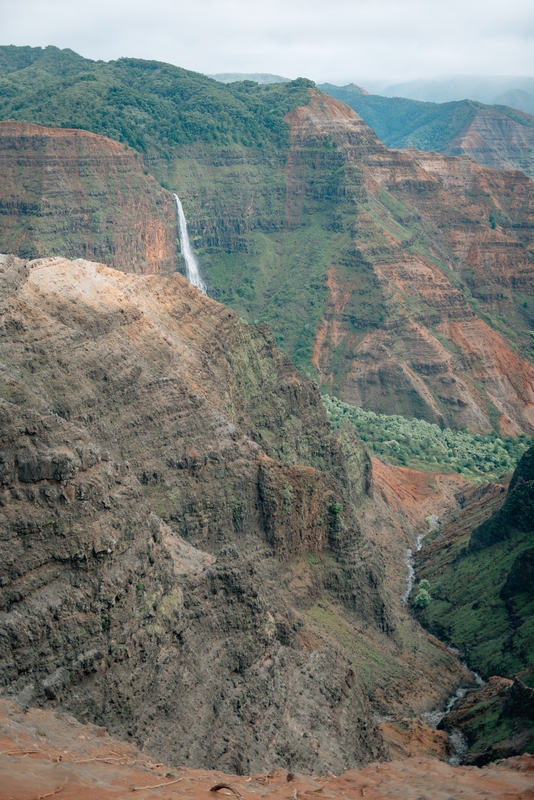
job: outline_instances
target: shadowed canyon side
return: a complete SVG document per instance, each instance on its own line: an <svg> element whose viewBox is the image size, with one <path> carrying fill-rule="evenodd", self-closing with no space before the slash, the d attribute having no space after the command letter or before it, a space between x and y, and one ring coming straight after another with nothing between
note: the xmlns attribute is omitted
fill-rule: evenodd
<svg viewBox="0 0 534 800"><path fill-rule="evenodd" d="M391 512L374 494L371 461L349 426L331 434L317 386L296 372L264 326L253 328L239 321L234 312L204 296L181 276L130 275L82 260L46 259L29 262L3 256L0 265L2 287L1 460L2 569L0 679L4 691L24 705L56 705L132 739L149 753L181 763L242 773L276 765L312 771L341 770L387 756L388 750L370 712L414 715L440 705L466 674L454 658L407 615L399 597L405 570L400 556L415 536L414 524L402 519L390 535L391 557L379 541L392 522Z"/></svg>
<svg viewBox="0 0 534 800"><path fill-rule="evenodd" d="M81 130L51 128L19 122L0 122L0 220L0 252L14 252L25 258L60 255L96 260L126 272L170 273L176 270L177 222L173 199L145 170L138 154L115 141Z"/></svg>
<svg viewBox="0 0 534 800"><path fill-rule="evenodd" d="M317 142L333 142L340 161L337 207L340 227L350 226L350 245L335 255L328 270L328 296L314 344L314 362L322 382L328 381L343 400L385 413L415 414L432 422L487 431L494 426L510 436L534 430L534 368L530 362L532 346L528 328L531 323L534 265L532 250L534 215L534 184L521 174L489 171L464 158L450 158L414 151L395 151L386 149L355 113L334 99L312 92L312 103L290 114L292 150L288 163L288 190L292 210L308 202L315 192L311 169L321 170ZM287 222L293 226L304 223L304 216L295 211Z"/></svg>
<svg viewBox="0 0 534 800"><path fill-rule="evenodd" d="M532 514L534 506L534 447L530 447L520 460L508 488L492 484L476 489L458 512L446 519L440 531L416 557L417 577L427 580L431 601L419 611L421 621L443 639L460 648L470 667L489 677L486 685L470 692L444 723L444 728L458 727L465 733L469 749L466 755L467 762L482 765L518 752L534 752L534 530Z"/></svg>

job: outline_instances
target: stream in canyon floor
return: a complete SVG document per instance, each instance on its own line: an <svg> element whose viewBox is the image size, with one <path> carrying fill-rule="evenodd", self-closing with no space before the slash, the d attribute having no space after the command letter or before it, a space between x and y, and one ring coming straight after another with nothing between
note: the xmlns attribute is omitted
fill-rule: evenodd
<svg viewBox="0 0 534 800"><path fill-rule="evenodd" d="M445 716L451 712L457 702L463 699L472 686L459 686L447 700L443 708L426 712L421 715L431 727L436 729ZM423 534L417 537L415 550L407 549L405 559L405 563L407 568L406 589L401 598L403 605L407 604L415 582L415 572L413 558L414 552L419 552L423 546L423 540L427 534ZM452 752L448 759L448 763L452 766L459 766L463 755L468 749L467 740L460 730L452 729L449 733ZM459 658L464 668L470 672L477 686L483 686L485 682L478 673L471 671L462 658L462 654L457 648L446 645L448 650ZM432 515L427 520L429 524L429 534L439 528L439 517Z"/></svg>
<svg viewBox="0 0 534 800"><path fill-rule="evenodd" d="M202 280L200 274L199 267L191 247L188 232L187 223L181 202L178 195L174 194L178 212L179 228L180 244L182 253L186 267L186 276L190 283L197 288L204 294L206 294L206 286Z"/></svg>

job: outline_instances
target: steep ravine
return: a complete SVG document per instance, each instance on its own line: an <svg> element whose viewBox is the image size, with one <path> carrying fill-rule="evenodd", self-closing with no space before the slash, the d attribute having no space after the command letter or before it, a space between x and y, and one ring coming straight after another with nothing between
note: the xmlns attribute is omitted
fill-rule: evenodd
<svg viewBox="0 0 534 800"><path fill-rule="evenodd" d="M440 531L416 557L418 578L426 580L430 601L416 612L422 623L462 653L468 665L488 679L486 684L476 675L478 687L461 698L441 724L447 731L458 727L467 740L466 762L482 765L501 757L534 750L533 630L534 618L532 607L532 555L533 549L532 502L534 494L534 448L530 447L520 460L507 491L504 486L483 486L466 496L458 511L446 519Z"/></svg>
<svg viewBox="0 0 534 800"><path fill-rule="evenodd" d="M408 616L400 601L398 565L415 528L403 514L395 515L384 501L367 453L348 427L332 435L318 389L275 346L268 329L241 324L233 312L204 296L181 276L129 275L97 264L55 258L26 262L4 256L1 261L2 436L0 674L3 691L26 706L60 707L137 743L160 760L243 773L277 766L333 773L389 756L390 750L371 713L419 714L438 705L463 678L460 663Z"/></svg>

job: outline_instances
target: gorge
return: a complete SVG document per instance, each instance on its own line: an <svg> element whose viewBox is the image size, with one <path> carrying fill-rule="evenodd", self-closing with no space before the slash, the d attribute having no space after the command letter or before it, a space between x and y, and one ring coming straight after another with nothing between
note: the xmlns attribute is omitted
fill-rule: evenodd
<svg viewBox="0 0 534 800"><path fill-rule="evenodd" d="M404 769L413 784L464 780L444 763L451 754L450 729L460 729L468 742L466 774L488 797L502 785L493 760L532 751L532 447L534 428L533 274L534 184L525 174L482 167L468 157L387 148L356 113L306 80L259 86L249 81L227 86L170 65L133 59L97 63L57 48L0 48L4 73L0 106L0 366L0 677L6 750L21 732L18 708L64 742L67 723L91 740L100 725L118 753L181 767L184 782L197 768L237 776L267 773L259 784L282 794L287 772L334 776L354 769L334 789L381 792L371 775L380 774L391 790ZM414 417L462 440L464 462L437 463L429 433L420 436L418 463L386 457L414 434L391 434L372 420L376 436L367 446L346 409L357 407L408 423ZM436 731L427 720L460 686L472 688ZM506 780L522 784L532 758L502 765ZM65 750L80 761L102 751L88 743ZM476 475L468 466L476 444L488 457ZM478 689L472 668L490 680ZM430 602L416 603L423 588Z"/></svg>

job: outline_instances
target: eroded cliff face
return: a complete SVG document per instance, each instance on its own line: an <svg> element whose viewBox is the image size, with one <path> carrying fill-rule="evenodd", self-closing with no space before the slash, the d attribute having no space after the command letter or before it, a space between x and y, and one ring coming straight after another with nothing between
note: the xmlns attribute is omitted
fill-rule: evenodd
<svg viewBox="0 0 534 800"><path fill-rule="evenodd" d="M530 127L493 110L487 109L478 109L475 118L441 151L447 155L467 155L481 165L495 169L521 170L530 178L534 177L534 158L533 154L534 134L533 118L529 115L523 115L530 123Z"/></svg>
<svg viewBox="0 0 534 800"><path fill-rule="evenodd" d="M177 234L176 212L173 198L146 172L138 154L115 141L81 130L53 128L20 122L0 122L0 212L2 223L0 227L0 252L14 252L24 258L58 255L93 259L126 272L169 273L176 270Z"/></svg>
<svg viewBox="0 0 534 800"><path fill-rule="evenodd" d="M340 161L338 184L335 193L340 227L350 228L350 242L333 256L327 275L328 295L324 314L316 334L313 359L321 381L329 381L342 399L380 412L412 414L443 424L489 431L493 425L508 435L534 429L534 368L528 359L532 347L525 326L532 301L534 206L534 184L523 175L486 170L465 158L448 158L425 152L387 150L354 112L332 98L312 93L312 103L287 115L292 127L292 152L288 161L288 225L305 224L305 206L316 191L311 169L321 172L317 143L331 142Z"/></svg>
<svg viewBox="0 0 534 800"><path fill-rule="evenodd" d="M81 718L103 724L158 756L182 763L241 772L279 765L309 770L338 770L388 755L370 712L370 701L378 710L422 711L440 704L463 674L457 659L434 642L402 609L397 588L374 534L372 480L370 460L350 429L332 437L317 387L297 373L265 328L241 324L232 311L203 296L181 276L128 275L90 262L47 259L28 262L5 256L0 263L2 286L2 471L2 590L0 674L3 688L23 704L60 705ZM398 534L406 541L415 534L409 525Z"/></svg>

